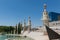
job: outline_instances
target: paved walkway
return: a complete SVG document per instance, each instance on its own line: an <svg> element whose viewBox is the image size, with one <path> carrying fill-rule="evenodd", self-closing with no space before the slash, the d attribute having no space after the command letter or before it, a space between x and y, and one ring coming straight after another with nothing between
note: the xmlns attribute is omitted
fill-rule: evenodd
<svg viewBox="0 0 60 40"><path fill-rule="evenodd" d="M35 40L49 40L48 36L47 35L43 35L43 32L32 32L28 33L27 31L22 35L25 35Z"/></svg>

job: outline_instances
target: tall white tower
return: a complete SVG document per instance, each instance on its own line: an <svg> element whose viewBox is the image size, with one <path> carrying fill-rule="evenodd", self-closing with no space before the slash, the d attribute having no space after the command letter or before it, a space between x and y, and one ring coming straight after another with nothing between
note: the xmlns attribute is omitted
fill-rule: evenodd
<svg viewBox="0 0 60 40"><path fill-rule="evenodd" d="M48 26L49 26L49 21L48 12L46 10L46 6L47 8L46 4L44 4L44 8L43 15L43 27L44 25L43 30L44 29L43 31L45 36L47 33L45 26L45 25Z"/></svg>
<svg viewBox="0 0 60 40"><path fill-rule="evenodd" d="M46 6L47 8L46 4L44 4L44 8L43 15L43 25L46 26L44 25L49 26L49 21L48 12L46 10Z"/></svg>
<svg viewBox="0 0 60 40"><path fill-rule="evenodd" d="M24 18L24 27L23 32L27 31L26 30L26 23Z"/></svg>
<svg viewBox="0 0 60 40"><path fill-rule="evenodd" d="M29 16L28 21L28 32L32 31L31 30L31 21Z"/></svg>

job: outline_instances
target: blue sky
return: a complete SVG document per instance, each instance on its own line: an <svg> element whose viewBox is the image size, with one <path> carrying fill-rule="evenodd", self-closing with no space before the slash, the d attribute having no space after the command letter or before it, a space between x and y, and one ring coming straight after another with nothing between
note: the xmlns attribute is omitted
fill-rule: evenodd
<svg viewBox="0 0 60 40"><path fill-rule="evenodd" d="M41 18L42 18L43 8L43 4L46 3L47 5L47 11L50 12L51 12L51 11L60 13L60 0L0 0L0 25L6 25L11 26L9 25L15 26L18 22L22 21L23 24L24 20L24 17L26 19L26 23L28 23L28 16L32 17L31 18L32 24L32 26L38 26L43 25Z"/></svg>

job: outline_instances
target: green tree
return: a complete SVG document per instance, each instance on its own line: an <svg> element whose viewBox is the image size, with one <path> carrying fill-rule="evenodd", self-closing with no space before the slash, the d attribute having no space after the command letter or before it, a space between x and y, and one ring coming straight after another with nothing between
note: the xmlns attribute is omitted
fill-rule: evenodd
<svg viewBox="0 0 60 40"><path fill-rule="evenodd" d="M10 33L11 29L13 32L14 28L13 26L0 26L0 32Z"/></svg>
<svg viewBox="0 0 60 40"><path fill-rule="evenodd" d="M12 30L12 34L15 28L12 26L9 27L9 30L10 34Z"/></svg>
<svg viewBox="0 0 60 40"><path fill-rule="evenodd" d="M16 23L15 30L16 30L15 32L17 35L17 30L18 32L17 28L17 24Z"/></svg>
<svg viewBox="0 0 60 40"><path fill-rule="evenodd" d="M18 34L21 34L22 26L19 21L18 26Z"/></svg>

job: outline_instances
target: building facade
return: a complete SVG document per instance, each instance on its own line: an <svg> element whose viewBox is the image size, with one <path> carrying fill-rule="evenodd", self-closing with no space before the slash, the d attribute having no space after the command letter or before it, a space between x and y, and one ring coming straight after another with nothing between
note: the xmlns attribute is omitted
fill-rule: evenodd
<svg viewBox="0 0 60 40"><path fill-rule="evenodd" d="M49 12L49 20L50 18L49 23L50 28L51 27L55 27L56 25L56 27L59 26L60 26L60 13L53 12Z"/></svg>
<svg viewBox="0 0 60 40"><path fill-rule="evenodd" d="M60 21L52 21L54 22L49 22L49 26L52 27L56 27L60 26Z"/></svg>

